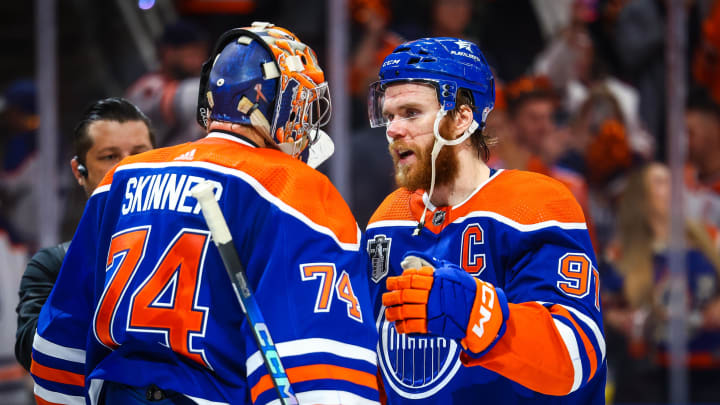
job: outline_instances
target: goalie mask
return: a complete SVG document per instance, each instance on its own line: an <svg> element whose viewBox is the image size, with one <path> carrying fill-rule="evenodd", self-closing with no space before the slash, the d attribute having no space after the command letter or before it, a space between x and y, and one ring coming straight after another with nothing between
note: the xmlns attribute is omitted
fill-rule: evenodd
<svg viewBox="0 0 720 405"><path fill-rule="evenodd" d="M330 141L326 134L318 128L329 122L331 105L327 83L316 59L314 51L288 30L265 23L255 23L250 27L230 30L221 36L210 59L203 65L198 100L197 121L207 129L210 120L250 125L277 145L283 152L307 162L310 152L309 147L325 136L324 142Z"/></svg>

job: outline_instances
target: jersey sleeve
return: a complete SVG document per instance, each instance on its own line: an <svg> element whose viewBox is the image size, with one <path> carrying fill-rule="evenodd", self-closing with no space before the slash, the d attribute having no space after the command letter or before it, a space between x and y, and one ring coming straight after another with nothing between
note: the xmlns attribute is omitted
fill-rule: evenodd
<svg viewBox="0 0 720 405"><path fill-rule="evenodd" d="M359 239L359 230L347 206L334 188L326 188L315 195L317 212L306 215L297 211L291 206L270 198L267 207L263 201L258 209L242 212L229 220L242 261L246 263L251 285L256 285L256 298L289 379L300 403L339 403L378 404L377 365L374 349L377 339L369 297L367 276ZM277 398L272 382L255 343L247 335L248 356L246 360L247 380L252 403L267 403ZM242 221L247 223L251 232L243 231Z"/></svg>
<svg viewBox="0 0 720 405"><path fill-rule="evenodd" d="M43 404L85 404L85 373L86 347L89 327L93 310L94 274L88 269L93 269L96 262L97 238L104 195L100 193L93 196L89 201L64 260L54 287L40 313L32 348L32 363L30 371L35 383L34 390L37 402Z"/></svg>
<svg viewBox="0 0 720 405"><path fill-rule="evenodd" d="M509 315L505 334L489 352L477 359L464 352L461 359L467 365L481 365L538 392L551 395L565 395L577 391L592 379L605 361L605 343L602 331L599 292L599 277L595 258L586 226L582 223L568 223L549 221L541 225L515 229L504 235L506 241L513 241L507 250L511 252L505 259L508 270L502 285L509 302Z"/></svg>

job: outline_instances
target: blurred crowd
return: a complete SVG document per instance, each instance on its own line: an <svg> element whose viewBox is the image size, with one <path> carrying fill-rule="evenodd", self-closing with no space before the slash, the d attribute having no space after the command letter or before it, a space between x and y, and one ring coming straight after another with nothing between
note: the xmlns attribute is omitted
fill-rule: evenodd
<svg viewBox="0 0 720 405"><path fill-rule="evenodd" d="M561 181L574 193L586 215L598 260L610 375L608 383L608 402L667 402L668 353L667 348L670 172L667 163L668 148L665 51L667 31L668 2L663 0L427 0L416 2L393 0L349 0L350 41L347 68L352 111L352 171L353 199L349 202L362 228L373 210L394 185L384 132L369 129L366 107L367 90L385 56L403 41L428 36L451 36L478 43L496 74L496 100L485 130L493 137L490 167L537 171ZM693 401L720 403L720 205L720 0L686 0L686 104L684 113L687 154L684 197L688 317L688 367ZM200 66L209 53L210 39L225 27L209 24L213 16L197 15L191 0L179 3L180 19L169 24L156 39L159 68L129 80L123 93L104 96L126 96L152 119L159 147L199 138L204 131L194 122ZM7 82L2 89L0 159L0 240L14 256L5 262L21 262L37 248L36 221L33 185L36 162L38 118L33 80L24 78ZM292 21L292 10L245 2L235 11L233 25L247 25L253 20L275 21L322 42L326 26ZM17 290L0 291L0 323L15 313L9 297ZM4 382L3 367L14 366L0 338L0 396ZM324 16L326 2L311 0L305 8ZM67 216L78 217L78 202L66 197ZM312 44L321 60L326 59L324 42ZM269 2L292 7L292 2Z"/></svg>

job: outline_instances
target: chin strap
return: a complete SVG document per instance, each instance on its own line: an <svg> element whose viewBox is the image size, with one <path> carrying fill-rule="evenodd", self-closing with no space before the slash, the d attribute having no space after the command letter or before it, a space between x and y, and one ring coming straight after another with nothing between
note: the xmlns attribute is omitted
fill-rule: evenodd
<svg viewBox="0 0 720 405"><path fill-rule="evenodd" d="M450 146L458 145L466 140L476 131L479 125L474 119L468 128L461 137L453 140L448 140L439 135L439 125L442 118L449 112L441 107L437 112L433 127L434 142L431 154L431 183L428 192L428 198L424 202L425 206L419 222L412 235L418 236L425 224L426 214L429 208L430 199L434 191L435 180L436 176L436 159L442 147L447 145Z"/></svg>

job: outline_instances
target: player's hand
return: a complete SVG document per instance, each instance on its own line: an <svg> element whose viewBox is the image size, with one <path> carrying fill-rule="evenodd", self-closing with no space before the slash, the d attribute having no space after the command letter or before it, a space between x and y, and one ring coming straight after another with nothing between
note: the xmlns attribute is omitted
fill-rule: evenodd
<svg viewBox="0 0 720 405"><path fill-rule="evenodd" d="M503 291L489 283L474 278L458 266L446 261L440 261L417 252L408 252L401 265L405 270L402 275L388 278L387 283L388 292L383 295L383 303L386 307L386 317L388 321L394 321L398 333L428 333L460 340L463 347L473 354L481 354L503 335L508 314L508 305Z"/></svg>

